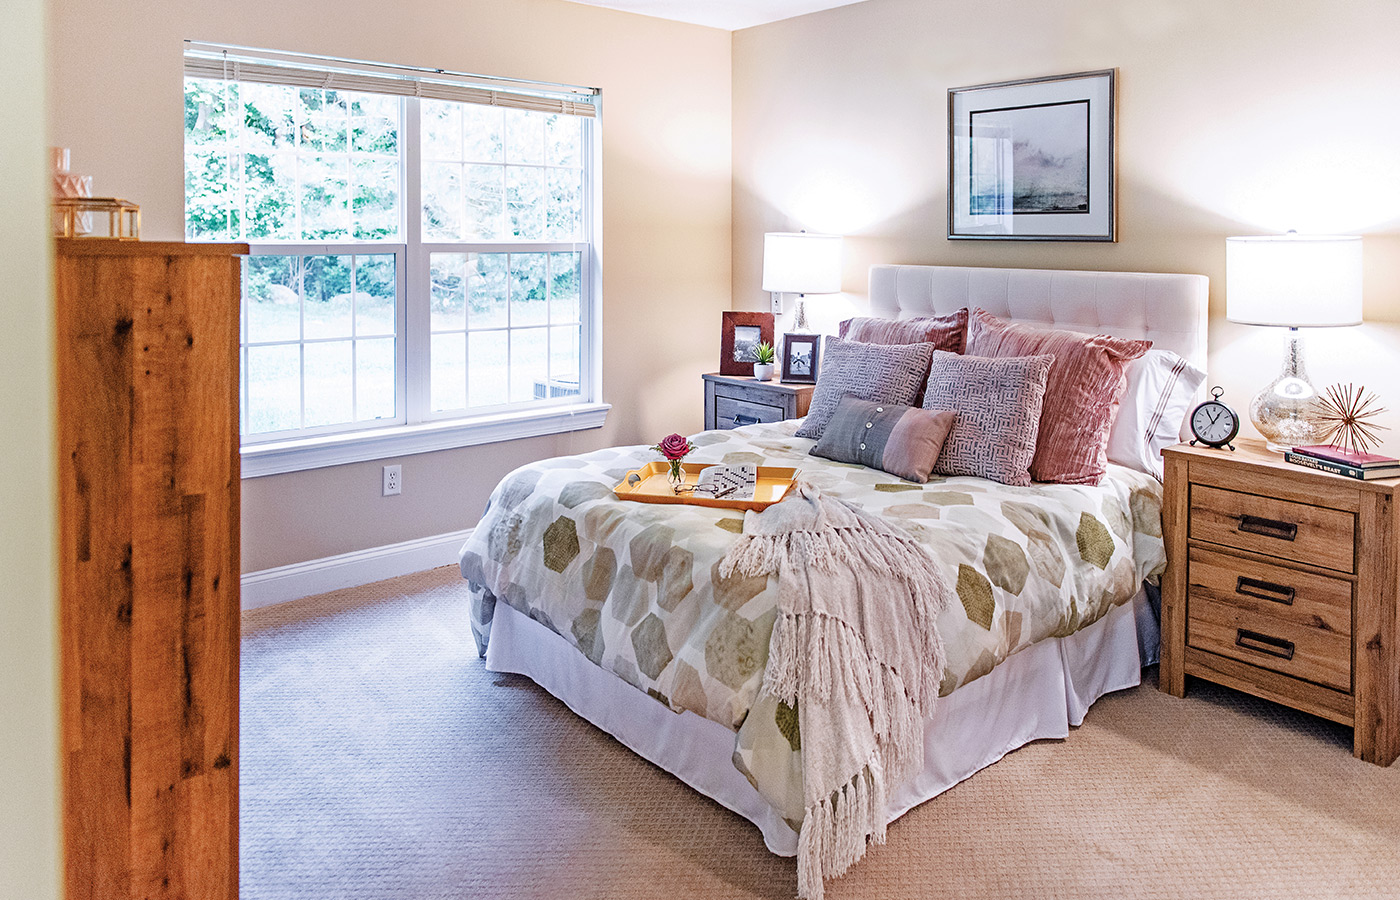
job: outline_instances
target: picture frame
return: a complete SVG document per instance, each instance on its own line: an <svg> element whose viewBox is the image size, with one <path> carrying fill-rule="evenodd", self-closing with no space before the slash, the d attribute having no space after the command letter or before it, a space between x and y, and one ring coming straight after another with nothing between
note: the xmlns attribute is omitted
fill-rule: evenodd
<svg viewBox="0 0 1400 900"><path fill-rule="evenodd" d="M948 240L1116 241L1116 161L1115 144L1116 68L955 88L948 91Z"/></svg>
<svg viewBox="0 0 1400 900"><path fill-rule="evenodd" d="M765 342L772 345L774 338L774 317L772 313L733 311L723 311L719 375L753 375L753 349L758 343Z"/></svg>
<svg viewBox="0 0 1400 900"><path fill-rule="evenodd" d="M814 384L817 379L819 364L819 352L821 335L804 333L785 333L783 343L783 358L781 382L788 383Z"/></svg>

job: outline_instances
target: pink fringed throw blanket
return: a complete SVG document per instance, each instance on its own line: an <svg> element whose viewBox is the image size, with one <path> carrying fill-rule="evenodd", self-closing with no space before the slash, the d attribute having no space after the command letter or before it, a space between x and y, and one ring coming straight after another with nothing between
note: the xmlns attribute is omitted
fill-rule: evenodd
<svg viewBox="0 0 1400 900"><path fill-rule="evenodd" d="M838 500L822 496L814 486L799 481L795 495L759 514L747 513L742 537L721 562L721 576L778 573L779 616L773 630L762 690L799 710L805 810L798 847L798 895L809 900L823 898L823 878L839 876L864 855L867 841L884 842L888 793L923 767L923 722L936 701L946 659L935 621L950 596L931 555L894 525Z"/></svg>

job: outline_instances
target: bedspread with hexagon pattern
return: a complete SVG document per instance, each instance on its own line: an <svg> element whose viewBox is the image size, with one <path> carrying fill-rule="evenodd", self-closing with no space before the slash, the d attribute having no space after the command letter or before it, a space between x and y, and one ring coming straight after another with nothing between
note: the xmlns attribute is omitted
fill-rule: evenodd
<svg viewBox="0 0 1400 900"><path fill-rule="evenodd" d="M629 471L659 458L648 448L638 445L543 461L517 469L494 489L486 513L462 550L461 569L472 590L472 625L483 654L496 601L504 602L558 633L590 660L679 712L689 710L737 731L734 763L768 802L796 827L803 811L797 712L759 693L776 611L776 576L720 578L719 563L744 526L741 511L620 501L611 490ZM1166 564L1160 528L1161 485L1151 476L1112 465L1099 486L1040 484L1019 488L972 477L938 477L921 486L869 468L808 456L814 441L793 437L797 421L696 434L688 462L793 466L825 493L897 521L933 551L957 597L938 621L948 658L941 694L980 677L1015 652L1043 638L1071 634L1132 597L1142 579L1159 574Z"/></svg>

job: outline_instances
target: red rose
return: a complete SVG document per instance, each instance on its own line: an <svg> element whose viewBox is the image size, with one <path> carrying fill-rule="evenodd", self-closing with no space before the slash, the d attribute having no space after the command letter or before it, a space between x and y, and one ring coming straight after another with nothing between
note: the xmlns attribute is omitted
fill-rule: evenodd
<svg viewBox="0 0 1400 900"><path fill-rule="evenodd" d="M694 446L683 436L679 434L671 434L661 440L659 444L652 448L663 455L667 459L673 461L679 460L693 450Z"/></svg>

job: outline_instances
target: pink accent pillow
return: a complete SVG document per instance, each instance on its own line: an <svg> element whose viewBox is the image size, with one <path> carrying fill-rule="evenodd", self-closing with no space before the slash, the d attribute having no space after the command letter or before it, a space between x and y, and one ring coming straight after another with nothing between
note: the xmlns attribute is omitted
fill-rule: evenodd
<svg viewBox="0 0 1400 900"><path fill-rule="evenodd" d="M1029 470L1035 451L1048 375L1054 360L1050 355L993 359L934 351L925 393L924 409L951 410L957 414L932 470L938 474L979 476L1012 485L1027 486L1032 482Z"/></svg>
<svg viewBox="0 0 1400 900"><path fill-rule="evenodd" d="M969 319L967 354L990 357L1018 357L1047 354L1055 357L1047 382L1036 449L1029 472L1036 481L1078 484L1097 484L1107 468L1107 441L1126 384L1125 365L1146 353L1152 342L1044 328L1008 322L977 308Z"/></svg>
<svg viewBox="0 0 1400 900"><path fill-rule="evenodd" d="M896 344L933 343L934 349L962 354L965 347L969 310L965 307L947 315L936 317L922 317L899 320L886 318L856 317L840 322L838 335L845 340L887 345Z"/></svg>

